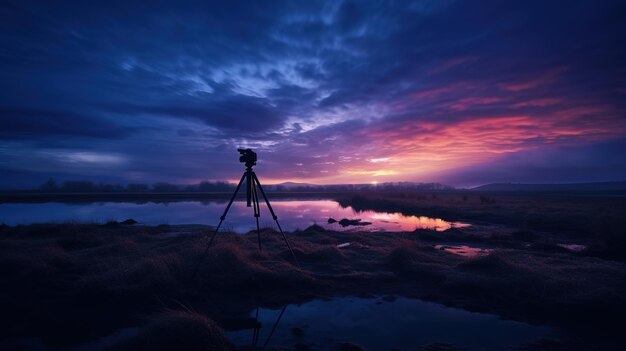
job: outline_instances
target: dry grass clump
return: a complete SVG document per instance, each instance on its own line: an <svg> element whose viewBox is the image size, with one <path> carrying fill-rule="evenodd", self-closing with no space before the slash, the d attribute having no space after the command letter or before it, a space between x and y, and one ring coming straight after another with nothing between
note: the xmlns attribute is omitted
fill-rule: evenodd
<svg viewBox="0 0 626 351"><path fill-rule="evenodd" d="M232 349L221 328L212 320L201 314L189 311L168 311L152 317L151 321L140 333L112 347L111 351L142 350L151 350L155 351L162 350L207 351L227 351Z"/></svg>
<svg viewBox="0 0 626 351"><path fill-rule="evenodd" d="M417 243L413 241L402 239L394 241L392 248L386 253L381 256L378 261L380 266L396 274L403 279L409 279L416 282L422 282L437 283L446 280L446 264L441 264L446 258L455 261L459 259L453 256L442 258L443 254L430 246Z"/></svg>
<svg viewBox="0 0 626 351"><path fill-rule="evenodd" d="M488 275L496 274L500 275L517 274L527 273L523 268L515 265L505 259L505 254L501 251L495 250L484 256L479 256L470 260L462 261L457 267L462 270L480 274L490 274Z"/></svg>
<svg viewBox="0 0 626 351"><path fill-rule="evenodd" d="M242 285L255 286L272 275L272 272L253 257L253 250L245 250L241 246L231 243L221 243L211 248L203 258L199 267L198 279L202 286L219 289L227 289Z"/></svg>
<svg viewBox="0 0 626 351"><path fill-rule="evenodd" d="M344 254L336 245L317 245L313 247L305 248L301 245L293 251L300 262L313 262L331 264L347 259ZM291 258L291 253L285 250L281 255L282 257L287 259Z"/></svg>

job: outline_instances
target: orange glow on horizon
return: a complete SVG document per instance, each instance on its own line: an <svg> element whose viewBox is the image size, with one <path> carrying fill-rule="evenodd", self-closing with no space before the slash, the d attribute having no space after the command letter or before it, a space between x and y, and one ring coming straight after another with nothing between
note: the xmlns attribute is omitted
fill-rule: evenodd
<svg viewBox="0 0 626 351"><path fill-rule="evenodd" d="M474 118L453 123L445 123L412 121L405 123L399 128L368 128L359 132L358 136L368 141L366 148L356 149L353 155L344 154L347 161L338 162L334 171L316 176L288 178L291 181L312 182L317 184L370 183L372 176L377 177L379 182L400 181L436 181L439 174L460 168L487 162L507 154L548 146L560 147L603 140L626 133L626 126L607 123L597 123L598 116L614 113L609 106L593 106L589 107L572 108L555 112L548 118L542 119L534 116L526 115ZM536 104L549 104L554 101L540 101Z"/></svg>

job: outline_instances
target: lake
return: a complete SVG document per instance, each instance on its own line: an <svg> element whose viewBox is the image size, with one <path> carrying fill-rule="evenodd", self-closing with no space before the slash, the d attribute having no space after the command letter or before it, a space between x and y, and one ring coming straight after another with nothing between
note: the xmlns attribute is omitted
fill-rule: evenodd
<svg viewBox="0 0 626 351"><path fill-rule="evenodd" d="M40 223L83 222L105 223L112 220L122 221L131 218L142 224L149 225L167 224L171 225L190 224L217 225L228 201L206 201L146 202L141 203L123 202L65 203L58 202L36 203L0 203L0 222L9 225ZM442 231L452 228L470 226L466 223L452 222L444 219L421 216L406 216L400 213L392 213L373 211L356 211L350 207L342 207L338 202L331 200L303 200L281 199L270 202L284 231L293 231L306 228L316 223L328 229L346 231L413 231L417 229L426 229ZM223 229L243 233L255 229L253 209L246 207L245 201L236 201L231 208L223 225ZM261 227L277 228L267 208L262 204L260 222ZM358 219L371 225L352 225L344 226L339 223L342 219L352 220ZM336 219L337 223L328 223L329 218Z"/></svg>

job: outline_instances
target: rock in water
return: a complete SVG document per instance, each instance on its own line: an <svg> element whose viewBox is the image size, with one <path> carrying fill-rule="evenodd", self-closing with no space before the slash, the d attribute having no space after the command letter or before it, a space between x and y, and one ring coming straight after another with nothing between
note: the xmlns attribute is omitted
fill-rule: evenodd
<svg viewBox="0 0 626 351"><path fill-rule="evenodd" d="M348 226L361 226L370 225L373 223L369 222L364 222L360 220L362 219L348 219L344 218L338 222L341 226L345 227Z"/></svg>

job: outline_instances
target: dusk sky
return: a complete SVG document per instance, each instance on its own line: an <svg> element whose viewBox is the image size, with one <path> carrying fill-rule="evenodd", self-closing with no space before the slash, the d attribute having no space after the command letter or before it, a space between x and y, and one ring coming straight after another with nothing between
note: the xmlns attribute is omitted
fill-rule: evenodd
<svg viewBox="0 0 626 351"><path fill-rule="evenodd" d="M185 184L208 180L238 180L244 168L238 161L237 147L250 147L259 153L258 175L265 184L289 181L325 184L400 181L439 182L460 187L496 182L572 182L626 180L626 1L276 1L156 2L26 1L2 1L0 8L0 188L35 187L52 176L59 180L78 179L125 183L171 182Z"/></svg>

